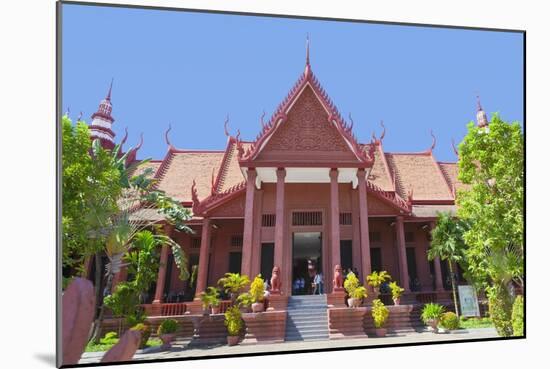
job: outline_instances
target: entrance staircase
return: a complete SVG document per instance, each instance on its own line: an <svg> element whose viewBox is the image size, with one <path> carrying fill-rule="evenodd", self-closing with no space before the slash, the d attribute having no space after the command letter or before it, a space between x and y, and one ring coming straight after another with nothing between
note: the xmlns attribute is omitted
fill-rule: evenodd
<svg viewBox="0 0 550 369"><path fill-rule="evenodd" d="M325 340L329 339L327 307L327 299L326 295L306 295L302 296L292 296L288 299L285 341L302 341Z"/></svg>

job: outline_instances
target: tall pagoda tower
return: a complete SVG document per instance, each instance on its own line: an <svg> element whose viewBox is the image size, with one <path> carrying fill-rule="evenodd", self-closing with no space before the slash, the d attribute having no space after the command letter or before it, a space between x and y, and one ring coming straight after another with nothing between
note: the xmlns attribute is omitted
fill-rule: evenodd
<svg viewBox="0 0 550 369"><path fill-rule="evenodd" d="M112 125L115 120L111 114L112 110L111 95L113 82L111 81L110 87L106 96L100 103L97 111L91 116L92 120L90 125L91 137L92 140L99 139L103 147L107 149L113 149L115 145L114 141L115 135L116 135L112 129Z"/></svg>

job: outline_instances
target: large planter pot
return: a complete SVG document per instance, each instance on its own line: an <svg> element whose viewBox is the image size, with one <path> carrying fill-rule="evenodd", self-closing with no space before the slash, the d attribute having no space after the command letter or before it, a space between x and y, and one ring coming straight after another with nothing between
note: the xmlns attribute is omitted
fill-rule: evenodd
<svg viewBox="0 0 550 369"><path fill-rule="evenodd" d="M264 303L262 302L256 302L251 305L252 309L252 312L255 313L263 312L264 310Z"/></svg>
<svg viewBox="0 0 550 369"><path fill-rule="evenodd" d="M377 337L385 337L387 333L387 329L385 328L375 328L375 333Z"/></svg>
<svg viewBox="0 0 550 369"><path fill-rule="evenodd" d="M430 330L434 333L438 333L438 328L437 328L439 321L439 319L429 319L431 320L427 320L426 324L427 324Z"/></svg>
<svg viewBox="0 0 550 369"><path fill-rule="evenodd" d="M161 349L168 349L171 347L171 343L175 337L176 334L174 333L170 333L168 334L162 334L161 333L160 338L163 343L161 346Z"/></svg>
<svg viewBox="0 0 550 369"><path fill-rule="evenodd" d="M400 298L395 298L397 299L393 299L394 305L398 306L399 304L400 306Z"/></svg>
<svg viewBox="0 0 550 369"><path fill-rule="evenodd" d="M220 306L211 306L211 313L214 314L219 314L220 312Z"/></svg>
<svg viewBox="0 0 550 369"><path fill-rule="evenodd" d="M229 346L233 346L238 344L240 337L238 336L227 336L227 341Z"/></svg>
<svg viewBox="0 0 550 369"><path fill-rule="evenodd" d="M361 306L361 299L352 298L348 298L348 306L351 307L356 308Z"/></svg>

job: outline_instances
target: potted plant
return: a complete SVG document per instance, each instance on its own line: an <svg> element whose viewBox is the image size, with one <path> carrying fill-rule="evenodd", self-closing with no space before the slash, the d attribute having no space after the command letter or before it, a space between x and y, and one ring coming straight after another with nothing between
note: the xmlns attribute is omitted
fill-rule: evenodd
<svg viewBox="0 0 550 369"><path fill-rule="evenodd" d="M441 315L440 321L440 325L446 332L456 330L459 328L459 319L455 313L453 312L446 312Z"/></svg>
<svg viewBox="0 0 550 369"><path fill-rule="evenodd" d="M382 271L378 272L374 270L371 274L366 277L366 283L372 287L373 287L374 297L377 298L379 294L379 289L382 284L383 283L391 279L391 277L386 271Z"/></svg>
<svg viewBox="0 0 550 369"><path fill-rule="evenodd" d="M231 306L226 310L224 323L227 328L228 334L227 339L229 347L238 344L240 333L243 326L240 309L236 306Z"/></svg>
<svg viewBox="0 0 550 369"><path fill-rule="evenodd" d="M251 304L252 310L255 313L264 311L264 302L263 304L265 290L264 286L264 282L260 274L255 277L250 286L250 290L249 292L251 296L253 303Z"/></svg>
<svg viewBox="0 0 550 369"><path fill-rule="evenodd" d="M160 347L163 349L167 349L171 347L171 343L175 337L177 328L177 321L173 319L166 319L158 326L157 334L164 344Z"/></svg>
<svg viewBox="0 0 550 369"><path fill-rule="evenodd" d="M359 280L352 271L347 276L344 282L344 287L349 297L348 300L348 307L357 307L361 306L362 299L367 297L367 292L365 287L359 285Z"/></svg>
<svg viewBox="0 0 550 369"><path fill-rule="evenodd" d="M220 296L219 290L214 287L208 287L200 296L202 303L203 309L207 314L210 307L212 314L219 314Z"/></svg>
<svg viewBox="0 0 550 369"><path fill-rule="evenodd" d="M441 317L444 312L444 308L442 305L435 303L427 303L422 310L421 317L424 323L428 325L434 333L438 333L438 328L437 328L439 321Z"/></svg>
<svg viewBox="0 0 550 369"><path fill-rule="evenodd" d="M404 288L400 287L395 281L389 283L389 287L391 291L393 302L394 300L394 305L400 305L400 298L404 291Z"/></svg>
<svg viewBox="0 0 550 369"><path fill-rule="evenodd" d="M238 296L236 300L236 304L242 313L246 313L250 312L252 304L254 303L254 299L250 292L244 292Z"/></svg>
<svg viewBox="0 0 550 369"><path fill-rule="evenodd" d="M387 334L387 330L384 326L389 316L389 312L388 308L384 305L380 299L374 299L372 307L372 315L374 322L376 336L383 337Z"/></svg>
<svg viewBox="0 0 550 369"><path fill-rule="evenodd" d="M247 275L242 275L238 273L226 273L223 278L218 280L218 284L224 289L225 293L229 294L232 304L235 304L236 299L239 293L251 283Z"/></svg>

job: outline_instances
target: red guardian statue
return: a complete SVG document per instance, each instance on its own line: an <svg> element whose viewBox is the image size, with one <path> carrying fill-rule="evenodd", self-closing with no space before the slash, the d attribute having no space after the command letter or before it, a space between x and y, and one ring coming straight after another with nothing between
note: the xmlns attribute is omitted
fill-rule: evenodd
<svg viewBox="0 0 550 369"><path fill-rule="evenodd" d="M343 288L343 281L342 268L338 263L334 268L333 288L334 291L342 290Z"/></svg>
<svg viewBox="0 0 550 369"><path fill-rule="evenodd" d="M271 291L270 289L271 294L280 294L281 292L280 268L278 266L274 266L272 270L271 285Z"/></svg>

